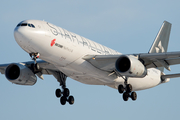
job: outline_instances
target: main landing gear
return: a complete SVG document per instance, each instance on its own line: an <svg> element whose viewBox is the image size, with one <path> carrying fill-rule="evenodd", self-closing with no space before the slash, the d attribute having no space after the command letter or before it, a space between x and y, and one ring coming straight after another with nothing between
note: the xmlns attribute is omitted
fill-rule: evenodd
<svg viewBox="0 0 180 120"><path fill-rule="evenodd" d="M70 94L70 92L68 88L65 88L61 87L63 88L63 92L62 93L60 89L56 89L55 93L57 98L60 98L60 102L63 106L64 104L65 106L66 102L69 102L70 105L74 104L74 97L73 96L69 96Z"/></svg>
<svg viewBox="0 0 180 120"><path fill-rule="evenodd" d="M137 99L137 95L136 92L132 92L132 85L131 84L127 84L127 78L125 78L125 83L124 81L125 87L121 84L118 86L118 90L121 95L123 92L123 99L124 101L128 101L129 97L130 98L134 101Z"/></svg>
<svg viewBox="0 0 180 120"><path fill-rule="evenodd" d="M66 80L67 76L63 73L59 71L53 71L49 70L57 80L59 83L60 81L60 86L62 86L62 92L61 89L56 89L55 94L57 98L60 98L60 102L63 106L64 105L67 103L65 102L69 102L70 105L74 104L74 97L72 96L70 96L70 92L68 88L66 88ZM36 60L39 58L40 54L38 53L31 53L29 54L32 59L33 61L34 59L34 63L30 65L32 66L31 67L33 71L35 74L41 72L40 66L38 64Z"/></svg>
<svg viewBox="0 0 180 120"><path fill-rule="evenodd" d="M61 89L56 89L55 94L57 98L60 98L60 102L63 106L64 104L65 106L66 102L69 102L70 105L74 104L74 97L73 96L69 96L70 94L70 92L68 88L66 88L66 80L67 76L61 72L57 72L56 75L59 74L58 76L59 76L57 80L58 80L59 83L60 81L60 86L62 86L62 92Z"/></svg>

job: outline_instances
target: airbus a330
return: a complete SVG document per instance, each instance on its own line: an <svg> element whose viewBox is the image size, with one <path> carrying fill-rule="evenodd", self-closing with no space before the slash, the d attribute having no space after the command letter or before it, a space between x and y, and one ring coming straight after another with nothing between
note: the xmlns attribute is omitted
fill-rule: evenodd
<svg viewBox="0 0 180 120"><path fill-rule="evenodd" d="M37 82L37 77L44 80L43 74L53 75L57 80L60 84L61 88L56 89L55 93L56 97L60 98L60 104L65 105L68 101L70 105L74 104L74 97L71 95L66 83L67 76L75 80L85 84L96 85L105 85L117 89L122 96L123 100L127 102L130 97L133 101L137 99L137 95L136 91L147 89L157 86L163 83L169 82L170 78L180 77L180 74L173 74L165 75L164 68L170 71L170 65L180 64L180 52L167 52L168 44L170 35L171 27L171 23L164 21L148 53L130 54L122 54L114 50L76 34L68 31L60 27L54 25L45 21L35 20L26 20L19 23L14 30L14 36L16 41L21 48L29 54L32 59L32 61L18 63L0 64L0 72L6 76L7 80L15 84L22 85L33 85Z"/></svg>

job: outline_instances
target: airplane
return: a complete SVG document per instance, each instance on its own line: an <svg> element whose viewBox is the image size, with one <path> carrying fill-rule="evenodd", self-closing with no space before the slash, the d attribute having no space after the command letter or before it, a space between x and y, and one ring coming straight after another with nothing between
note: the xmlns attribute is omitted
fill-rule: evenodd
<svg viewBox="0 0 180 120"><path fill-rule="evenodd" d="M166 75L164 72L164 68L170 71L170 65L175 65L180 64L180 52L167 52L171 28L171 23L164 21L148 53L128 54L123 54L116 51L93 41L57 26L45 21L35 20L24 20L17 25L14 30L14 37L19 46L26 52L29 54L33 61L22 62L18 63L0 64L0 70L1 74L4 74L8 81L18 85L34 85L37 81L37 77L44 80L43 74L48 75L53 75L57 80L60 84L61 88L56 89L55 94L57 98L60 98L60 104L65 105L68 101L70 105L74 104L75 99L71 94L66 84L67 76L77 81L85 84L94 85L104 85L118 90L118 91L122 96L123 100L127 102L130 97L134 102L137 98L137 94L136 91L148 89L162 84L170 81L170 78L180 77L180 73Z"/></svg>

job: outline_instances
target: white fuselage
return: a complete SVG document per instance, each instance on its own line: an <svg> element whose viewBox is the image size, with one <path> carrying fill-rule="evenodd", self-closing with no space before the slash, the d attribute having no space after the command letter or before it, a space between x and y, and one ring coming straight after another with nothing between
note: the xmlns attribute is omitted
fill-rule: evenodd
<svg viewBox="0 0 180 120"><path fill-rule="evenodd" d="M40 59L41 59L55 65L57 69L61 71L69 77L73 79L86 84L99 85L106 85L115 88L117 88L119 84L124 84L124 80L120 77L115 74L110 74L110 72L103 71L95 67L88 62L82 58L86 55L110 55L108 54L116 55L120 53L102 45L92 41L88 39L66 30L51 24L44 21L34 20L27 20L22 23L27 23L34 24L35 28L27 26L16 27L14 31L15 40L16 40L20 47L29 53L40 53ZM133 87L134 91L146 89L159 85L161 82L161 71L152 67L151 69L148 69L148 74L143 78L129 78L128 81Z"/></svg>

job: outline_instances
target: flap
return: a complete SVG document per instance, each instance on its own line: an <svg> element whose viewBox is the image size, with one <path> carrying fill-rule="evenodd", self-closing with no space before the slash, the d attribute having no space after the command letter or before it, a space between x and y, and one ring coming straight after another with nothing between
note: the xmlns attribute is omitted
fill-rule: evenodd
<svg viewBox="0 0 180 120"><path fill-rule="evenodd" d="M112 71L115 69L115 64L116 60L121 56L119 55L87 55L84 57L82 58L87 61L97 68L99 68L99 69L111 72Z"/></svg>

